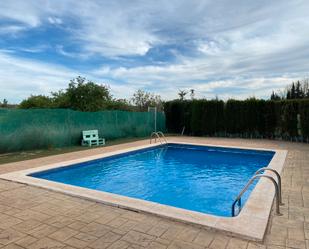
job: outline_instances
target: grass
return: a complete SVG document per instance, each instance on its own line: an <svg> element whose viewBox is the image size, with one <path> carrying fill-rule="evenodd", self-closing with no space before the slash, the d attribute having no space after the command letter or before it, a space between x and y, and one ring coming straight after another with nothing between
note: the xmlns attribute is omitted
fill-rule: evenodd
<svg viewBox="0 0 309 249"><path fill-rule="evenodd" d="M79 151L87 150L97 148L99 147L89 147L75 146L71 146L73 147L58 148L44 149L34 150L15 152L10 153L0 154L0 164L3 164L15 162L27 160L43 157L61 154ZM125 143L137 141L145 139L145 137L141 138L126 138L118 139L107 141L105 146L110 146Z"/></svg>

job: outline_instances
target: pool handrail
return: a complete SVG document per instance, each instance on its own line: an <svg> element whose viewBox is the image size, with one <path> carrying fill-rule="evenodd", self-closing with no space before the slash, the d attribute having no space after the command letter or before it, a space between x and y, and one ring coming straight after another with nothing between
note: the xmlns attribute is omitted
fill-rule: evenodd
<svg viewBox="0 0 309 249"><path fill-rule="evenodd" d="M162 131L158 131L157 133L160 137L160 134L166 144L167 142L167 140L163 132Z"/></svg>
<svg viewBox="0 0 309 249"><path fill-rule="evenodd" d="M150 145L152 142L152 140L155 135L155 144L158 137L159 142L162 144L163 144L162 139L161 141L161 136L163 140L164 138L164 142L167 143L167 140L163 133L164 132L159 131L157 132L152 132L150 136Z"/></svg>
<svg viewBox="0 0 309 249"><path fill-rule="evenodd" d="M281 215L280 210L279 190L278 184L277 183L272 176L267 175L263 174L255 174L247 183L240 193L238 195L234 201L232 205L232 217L235 217L235 205L238 204L239 210L238 214L239 213L241 209L241 199L242 195L246 192L249 187L254 181L255 179L263 177L270 180L273 184L275 188L276 206L276 214L280 216Z"/></svg>
<svg viewBox="0 0 309 249"><path fill-rule="evenodd" d="M262 171L270 171L274 173L276 175L277 179L277 183L279 190L279 199L280 205L284 205L284 203L282 201L282 192L281 177L279 173L275 170L271 168L267 167L265 167L258 169L255 173L254 175L256 175L260 173Z"/></svg>

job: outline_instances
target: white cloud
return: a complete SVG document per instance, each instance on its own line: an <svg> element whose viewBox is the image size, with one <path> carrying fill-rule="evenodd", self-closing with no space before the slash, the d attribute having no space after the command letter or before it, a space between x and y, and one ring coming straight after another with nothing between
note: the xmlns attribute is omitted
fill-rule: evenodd
<svg viewBox="0 0 309 249"><path fill-rule="evenodd" d="M34 1L30 2L21 0L16 0L18 1L1 1L0 4L0 22L1 20L10 21L14 21L20 24L20 26L25 28L29 27L36 27L41 24L40 23L41 13L40 9L41 9L40 5L41 5L38 1Z"/></svg>
<svg viewBox="0 0 309 249"><path fill-rule="evenodd" d="M66 82L70 79L76 76L76 72L67 69L62 67L25 59L18 59L13 55L0 52L0 90L1 88L0 97L5 98L14 103L18 102L32 94L48 94L52 91L56 91L66 86Z"/></svg>
<svg viewBox="0 0 309 249"><path fill-rule="evenodd" d="M100 81L109 82L117 97L128 97L136 88L144 88L161 94L166 98L175 97L179 88L187 89L194 88L199 96L213 97L217 95L226 98L231 97L244 98L248 96L267 97L273 89L281 89L293 80L307 76L309 72L309 4L308 0L240 1L206 1L197 0L187 1L172 0L144 1L140 0L128 1L119 0L115 1L79 1L67 0L61 1L47 0L40 2L34 0L24 1L12 0L0 2L0 18L3 23L0 27L0 36L7 33L14 34L44 26L45 23L62 26L67 33L66 42L80 45L80 53L66 51L65 43L54 47L60 55L81 60L104 57L110 59L133 59L130 66L116 65L110 66L105 63L98 65L84 75ZM61 86L80 73L63 66L54 65L18 58L3 51L0 59L1 85L9 83L13 93L23 89L29 92L49 91ZM161 46L171 46L175 59L160 64L156 61L151 65L142 65L142 59L148 56L148 52ZM25 87L20 86L25 80L29 82ZM141 60L135 64L135 57Z"/></svg>
<svg viewBox="0 0 309 249"><path fill-rule="evenodd" d="M48 17L48 21L52 24L59 25L63 23L61 19L56 17Z"/></svg>
<svg viewBox="0 0 309 249"><path fill-rule="evenodd" d="M10 103L17 103L33 94L36 95L41 94L48 95L53 92L66 88L70 80L80 75L87 77L89 80L93 80L98 83L106 84L110 85L113 94L117 97L123 97L124 93L129 94L125 96L130 96L136 89L127 85L121 85L116 82L108 81L101 77L97 77L94 75L79 71L70 69L66 67L48 63L44 63L34 60L18 58L10 51L0 51L0 100L5 98L9 100Z"/></svg>

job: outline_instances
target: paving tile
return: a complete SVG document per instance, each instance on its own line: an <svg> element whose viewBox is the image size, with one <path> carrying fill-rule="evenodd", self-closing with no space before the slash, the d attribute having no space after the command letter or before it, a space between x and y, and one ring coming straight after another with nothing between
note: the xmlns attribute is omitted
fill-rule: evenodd
<svg viewBox="0 0 309 249"><path fill-rule="evenodd" d="M12 243L12 244L7 245L1 248L4 249L24 249L24 247L22 247L16 244Z"/></svg>
<svg viewBox="0 0 309 249"><path fill-rule="evenodd" d="M229 237L222 235L216 234L213 240L209 246L209 248L214 249L222 249L226 248L227 245L229 241Z"/></svg>
<svg viewBox="0 0 309 249"><path fill-rule="evenodd" d="M122 239L130 243L139 245L145 247L147 247L150 243L150 242L155 240L155 237L150 235L139 232L133 231L131 231L127 233Z"/></svg>
<svg viewBox="0 0 309 249"><path fill-rule="evenodd" d="M80 230L80 231L94 236L99 238L100 237L104 235L111 230L111 229L104 225L97 223L94 222L89 224Z"/></svg>
<svg viewBox="0 0 309 249"><path fill-rule="evenodd" d="M107 223L106 225L116 228L120 227L121 226L127 222L129 220L121 217L118 217L114 219Z"/></svg>
<svg viewBox="0 0 309 249"><path fill-rule="evenodd" d="M49 235L50 238L60 241L64 241L72 237L77 234L79 233L77 231L67 227L64 227Z"/></svg>
<svg viewBox="0 0 309 249"><path fill-rule="evenodd" d="M18 231L26 233L31 230L41 225L42 225L42 223L38 221L33 219L29 219L29 220L24 221L18 224L13 226L12 228Z"/></svg>
<svg viewBox="0 0 309 249"><path fill-rule="evenodd" d="M144 249L146 248L135 244L130 244L132 245L129 245L128 249Z"/></svg>
<svg viewBox="0 0 309 249"><path fill-rule="evenodd" d="M106 224L110 222L114 219L121 216L120 215L120 214L113 212L108 212L102 215L94 221L101 224Z"/></svg>
<svg viewBox="0 0 309 249"><path fill-rule="evenodd" d="M288 248L297 249L306 249L306 245L305 241L301 241L297 240L288 239L287 238L286 245Z"/></svg>
<svg viewBox="0 0 309 249"><path fill-rule="evenodd" d="M157 224L159 225L156 225L146 232L147 234L159 237L163 235L163 232L164 234L167 230L169 226L167 225L163 225Z"/></svg>
<svg viewBox="0 0 309 249"><path fill-rule="evenodd" d="M249 242L247 249L266 249L266 245L261 244L259 243Z"/></svg>
<svg viewBox="0 0 309 249"><path fill-rule="evenodd" d="M127 242L122 240L119 240L111 244L108 248L109 249L126 249L131 245Z"/></svg>
<svg viewBox="0 0 309 249"><path fill-rule="evenodd" d="M96 249L100 249L107 248L113 243L119 239L120 239L121 236L112 232L109 232L94 242L89 245L89 247Z"/></svg>
<svg viewBox="0 0 309 249"><path fill-rule="evenodd" d="M50 225L44 224L43 224L39 226L34 228L34 229L29 230L27 233L34 237L38 238L42 238L51 234L58 230L59 229Z"/></svg>
<svg viewBox="0 0 309 249"><path fill-rule="evenodd" d="M119 227L120 230L127 232L133 229L138 223L137 221L128 220L128 221L124 223L124 224Z"/></svg>
<svg viewBox="0 0 309 249"><path fill-rule="evenodd" d="M0 221L1 219L0 225L0 229L7 229L16 225L23 222L23 220L10 216L6 214L0 214Z"/></svg>
<svg viewBox="0 0 309 249"><path fill-rule="evenodd" d="M25 247L27 247L31 244L37 241L38 239L34 237L30 236L26 236L24 237L23 237L19 240L15 241L15 244L19 245L19 246L27 248Z"/></svg>
<svg viewBox="0 0 309 249"><path fill-rule="evenodd" d="M100 219L100 215L95 213L85 212L84 214L77 217L75 219L82 222L86 223L90 223L97 220L99 217Z"/></svg>
<svg viewBox="0 0 309 249"><path fill-rule="evenodd" d="M172 241L160 238L156 238L156 242L161 243L159 244L167 245L168 246L171 242Z"/></svg>
<svg viewBox="0 0 309 249"><path fill-rule="evenodd" d="M268 249L286 249L286 247L284 246L268 245L267 248Z"/></svg>
<svg viewBox="0 0 309 249"><path fill-rule="evenodd" d="M304 240L305 238L304 229L302 228L288 228L288 238L294 240Z"/></svg>
<svg viewBox="0 0 309 249"><path fill-rule="evenodd" d="M186 228L183 226L177 226L173 225L169 227L166 232L164 232L161 236L161 238L169 240L172 240L176 238L180 232L184 230Z"/></svg>
<svg viewBox="0 0 309 249"><path fill-rule="evenodd" d="M147 233L148 233L148 232L153 226L153 224L146 222L139 222L135 225L137 226L134 226L133 230L140 232Z"/></svg>
<svg viewBox="0 0 309 249"><path fill-rule="evenodd" d="M88 224L80 221L74 221L74 222L68 225L68 227L73 228L71 229L79 230L86 226Z"/></svg>
<svg viewBox="0 0 309 249"><path fill-rule="evenodd" d="M168 249L204 249L204 247L190 243L182 241L181 241L176 240L172 242L171 245L168 246Z"/></svg>
<svg viewBox="0 0 309 249"><path fill-rule="evenodd" d="M67 226L74 222L75 221L71 218L61 215L56 215L54 216L49 219L43 222L45 223L55 227L60 228Z"/></svg>
<svg viewBox="0 0 309 249"><path fill-rule="evenodd" d="M26 235L16 230L10 228L1 231L0 229L0 245L6 245L10 243L14 242L23 237L26 236Z"/></svg>
<svg viewBox="0 0 309 249"><path fill-rule="evenodd" d="M192 242L197 236L200 232L200 229L196 229L192 227L189 227L187 228L182 231L177 235L177 239L182 240L188 242Z"/></svg>
<svg viewBox="0 0 309 249"><path fill-rule="evenodd" d="M70 246L66 246L62 249L77 249L74 247Z"/></svg>
<svg viewBox="0 0 309 249"><path fill-rule="evenodd" d="M231 238L226 248L227 249L246 249L248 245L248 241L236 238Z"/></svg>
<svg viewBox="0 0 309 249"><path fill-rule="evenodd" d="M118 228L114 228L112 229L111 230L111 231L119 235L123 236L124 235L129 231L131 230L125 231L123 230Z"/></svg>
<svg viewBox="0 0 309 249"><path fill-rule="evenodd" d="M98 239L97 237L84 233L79 233L75 235L74 238L90 243Z"/></svg>
<svg viewBox="0 0 309 249"><path fill-rule="evenodd" d="M265 239L265 242L269 245L285 246L286 244L286 238L288 237L284 236L283 236L279 234L275 234L271 233L272 234L267 235Z"/></svg>
<svg viewBox="0 0 309 249"><path fill-rule="evenodd" d="M215 233L211 231L202 230L197 236L194 241L194 243L207 247L209 246L214 239L215 235Z"/></svg>
<svg viewBox="0 0 309 249"><path fill-rule="evenodd" d="M65 245L55 240L53 240L49 238L43 238L32 244L30 248L33 249L61 249L65 247Z"/></svg>
<svg viewBox="0 0 309 249"><path fill-rule="evenodd" d="M166 249L167 247L168 246L157 242L151 242L148 246L147 248L150 249Z"/></svg>
<svg viewBox="0 0 309 249"><path fill-rule="evenodd" d="M81 249L85 248L85 247L90 243L76 238L74 237L72 237L70 238L64 242L62 242L69 246L74 248Z"/></svg>
<svg viewBox="0 0 309 249"><path fill-rule="evenodd" d="M39 221L43 221L49 218L50 218L50 216L42 213L33 211L29 209L21 212L19 212L13 215L16 217L23 220L28 220L33 219Z"/></svg>

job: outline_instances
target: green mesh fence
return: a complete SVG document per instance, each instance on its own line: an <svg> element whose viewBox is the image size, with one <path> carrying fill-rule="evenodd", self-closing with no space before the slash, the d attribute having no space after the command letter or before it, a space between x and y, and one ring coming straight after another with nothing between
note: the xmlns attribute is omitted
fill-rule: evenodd
<svg viewBox="0 0 309 249"><path fill-rule="evenodd" d="M81 140L81 132L84 130L97 129L100 136L109 139L137 137L142 137L149 136L154 129L154 113L148 112L105 111L97 112L80 112L67 109L33 109L29 110L13 109L0 109L0 152L17 151L41 148L60 147L79 145ZM165 131L165 115L162 113L157 113L157 129Z"/></svg>

